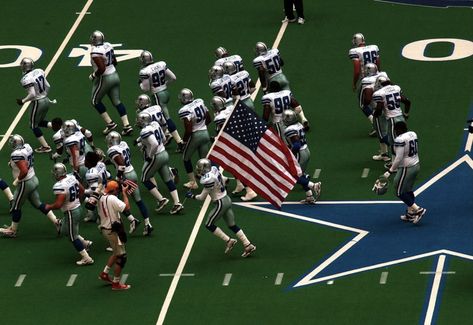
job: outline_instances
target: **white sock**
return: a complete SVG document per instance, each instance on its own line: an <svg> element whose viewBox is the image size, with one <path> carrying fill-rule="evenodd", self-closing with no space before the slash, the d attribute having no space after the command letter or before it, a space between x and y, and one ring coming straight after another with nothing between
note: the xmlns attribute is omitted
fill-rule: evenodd
<svg viewBox="0 0 473 325"><path fill-rule="evenodd" d="M12 193L10 188L8 186L4 191L5 196L6 196L9 201L13 200L14 197Z"/></svg>
<svg viewBox="0 0 473 325"><path fill-rule="evenodd" d="M149 179L151 180L150 181L156 186L157 186L157 183L154 177L153 177Z"/></svg>
<svg viewBox="0 0 473 325"><path fill-rule="evenodd" d="M110 268L107 264L104 268L103 272L108 274L110 270Z"/></svg>
<svg viewBox="0 0 473 325"><path fill-rule="evenodd" d="M41 136L37 138L40 143L43 147L49 147L49 146L44 137L45 136Z"/></svg>
<svg viewBox="0 0 473 325"><path fill-rule="evenodd" d="M195 183L196 181L195 176L193 172L187 174L190 182L194 182Z"/></svg>
<svg viewBox="0 0 473 325"><path fill-rule="evenodd" d="M79 252L82 257L85 258L90 258L89 254L88 253L84 248L83 250Z"/></svg>
<svg viewBox="0 0 473 325"><path fill-rule="evenodd" d="M12 221L11 226L9 226L13 229L12 230L16 232L18 228L19 223L15 222Z"/></svg>
<svg viewBox="0 0 473 325"><path fill-rule="evenodd" d="M373 123L373 115L371 115L367 117L372 125Z"/></svg>
<svg viewBox="0 0 473 325"><path fill-rule="evenodd" d="M170 194L173 200L174 204L175 205L179 203L179 198L177 190L173 190L175 191L170 192Z"/></svg>
<svg viewBox="0 0 473 325"><path fill-rule="evenodd" d="M415 213L419 208L419 206L418 205L414 203L412 206L408 207L408 212L413 213Z"/></svg>
<svg viewBox="0 0 473 325"><path fill-rule="evenodd" d="M133 215L129 214L131 215L127 216L127 220L130 222L132 222L134 219Z"/></svg>
<svg viewBox="0 0 473 325"><path fill-rule="evenodd" d="M305 192L307 197L313 196L313 194L311 190L309 190Z"/></svg>
<svg viewBox="0 0 473 325"><path fill-rule="evenodd" d="M84 246L86 246L86 242L84 238L82 236L78 235L77 238L81 241Z"/></svg>
<svg viewBox="0 0 473 325"><path fill-rule="evenodd" d="M312 188L315 184L312 182L310 180L308 184L309 188Z"/></svg>
<svg viewBox="0 0 473 325"><path fill-rule="evenodd" d="M48 219L54 224L56 224L58 220L57 219L54 213L52 212L54 211L49 211L47 214Z"/></svg>
<svg viewBox="0 0 473 325"><path fill-rule="evenodd" d="M121 115L121 121L122 119L123 126L129 126L129 123L127 115L123 115L122 117Z"/></svg>
<svg viewBox="0 0 473 325"><path fill-rule="evenodd" d="M153 196L154 197L159 201L160 201L164 198L163 197L156 187L154 188L153 189L149 191Z"/></svg>
<svg viewBox="0 0 473 325"><path fill-rule="evenodd" d="M236 234L237 238L241 241L244 247L245 247L250 244L250 242L244 233L243 230L240 229Z"/></svg>
<svg viewBox="0 0 473 325"><path fill-rule="evenodd" d="M218 237L222 239L222 240L226 242L231 238L226 234L225 234L221 228L218 227L214 230L213 234Z"/></svg>
<svg viewBox="0 0 473 325"><path fill-rule="evenodd" d="M380 154L384 154L388 152L388 149L387 144L383 143L380 143Z"/></svg>
<svg viewBox="0 0 473 325"><path fill-rule="evenodd" d="M181 143L182 141L182 140L177 130L176 130L171 133L171 134L173 138L176 142L177 143Z"/></svg>
<svg viewBox="0 0 473 325"><path fill-rule="evenodd" d="M151 224L149 220L149 218L145 218L147 219L144 219L145 225L147 225L151 226Z"/></svg>
<svg viewBox="0 0 473 325"><path fill-rule="evenodd" d="M52 123L51 122L47 122L47 128L52 128Z"/></svg>
<svg viewBox="0 0 473 325"><path fill-rule="evenodd" d="M109 124L112 123L112 120L107 112L105 112L101 114L101 116L105 122L105 123Z"/></svg>

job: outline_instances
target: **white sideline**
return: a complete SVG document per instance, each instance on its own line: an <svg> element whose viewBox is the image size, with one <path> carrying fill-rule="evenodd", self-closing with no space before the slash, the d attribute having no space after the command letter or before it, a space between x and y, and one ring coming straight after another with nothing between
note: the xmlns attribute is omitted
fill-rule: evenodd
<svg viewBox="0 0 473 325"><path fill-rule="evenodd" d="M64 50L67 44L76 30L87 11L92 4L93 0L88 0L74 23L66 36L53 57L49 64L45 70L45 75L47 76ZM26 102L28 103L23 104L18 113L5 134L0 142L0 151L2 150L5 144L8 140L13 131L19 122L26 110L30 102Z"/></svg>
<svg viewBox="0 0 473 325"><path fill-rule="evenodd" d="M201 209L197 218L190 236L171 283L164 301L159 315L156 324L161 325L163 324L172 299L189 256L196 238L197 234L207 210L210 204L210 197L208 196L205 201ZM283 36L287 26L287 22L281 24L281 26L276 38L271 48L277 48ZM251 96L251 99L254 101L261 85L259 78L255 86L255 90Z"/></svg>

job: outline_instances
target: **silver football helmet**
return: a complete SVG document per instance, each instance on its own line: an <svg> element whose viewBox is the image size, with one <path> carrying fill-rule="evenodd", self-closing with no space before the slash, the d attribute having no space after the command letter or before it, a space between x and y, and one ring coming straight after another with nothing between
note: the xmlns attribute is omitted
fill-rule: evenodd
<svg viewBox="0 0 473 325"><path fill-rule="evenodd" d="M225 98L218 96L214 96L211 101L211 105L215 111L216 112L218 113L226 108L225 106L226 102Z"/></svg>
<svg viewBox="0 0 473 325"><path fill-rule="evenodd" d="M187 104L193 101L194 99L193 94L191 90L187 88L183 88L180 93L178 97L182 104Z"/></svg>
<svg viewBox="0 0 473 325"><path fill-rule="evenodd" d="M211 81L218 79L222 77L224 73L223 67L222 66L214 65L209 70L209 77Z"/></svg>
<svg viewBox="0 0 473 325"><path fill-rule="evenodd" d="M375 90L378 90L384 87L386 82L391 81L385 76L380 76L376 79L375 84Z"/></svg>
<svg viewBox="0 0 473 325"><path fill-rule="evenodd" d="M228 51L223 47L219 47L214 51L215 55L218 59L228 56Z"/></svg>
<svg viewBox="0 0 473 325"><path fill-rule="evenodd" d="M77 131L77 127L75 123L71 120L65 120L62 126L62 130L65 136L67 137L73 134Z"/></svg>
<svg viewBox="0 0 473 325"><path fill-rule="evenodd" d="M363 34L359 33L355 33L353 36L352 40L352 44L355 46L358 46L365 43L365 39Z"/></svg>
<svg viewBox="0 0 473 325"><path fill-rule="evenodd" d="M106 139L107 146L109 147L120 144L122 140L120 133L119 133L115 131L111 131L111 132L107 134Z"/></svg>
<svg viewBox="0 0 473 325"><path fill-rule="evenodd" d="M152 104L151 100L149 96L145 94L140 94L135 102L137 107L140 111L143 110L148 107Z"/></svg>
<svg viewBox="0 0 473 325"><path fill-rule="evenodd" d="M24 142L25 144L23 137L17 134L14 134L10 136L9 141L10 147L14 150L19 149L24 147Z"/></svg>
<svg viewBox="0 0 473 325"><path fill-rule="evenodd" d="M100 148L95 148L94 153L95 151L95 154L99 157L99 161L104 161L105 157L105 155L104 151Z"/></svg>
<svg viewBox="0 0 473 325"><path fill-rule="evenodd" d="M211 163L212 162L208 159L204 158L199 160L198 160L196 164L195 173L197 177L201 177L210 171L212 166Z"/></svg>
<svg viewBox="0 0 473 325"><path fill-rule="evenodd" d="M267 53L268 49L265 43L261 42L257 42L255 48L255 52L257 56L263 55Z"/></svg>
<svg viewBox="0 0 473 325"><path fill-rule="evenodd" d="M67 175L67 170L66 166L62 163L55 163L51 171L54 176L56 180L58 180Z"/></svg>
<svg viewBox="0 0 473 325"><path fill-rule="evenodd" d="M378 72L378 68L376 64L372 63L367 63L365 66L365 75L368 76L373 76L377 74Z"/></svg>
<svg viewBox="0 0 473 325"><path fill-rule="evenodd" d="M237 72L237 68L235 64L234 63L230 61L226 61L223 65L223 69L225 74L231 75L235 74Z"/></svg>
<svg viewBox="0 0 473 325"><path fill-rule="evenodd" d="M101 45L104 43L105 37L104 39L104 34L100 31L97 30L93 32L90 37L90 42L91 44L97 46L97 45Z"/></svg>
<svg viewBox="0 0 473 325"><path fill-rule="evenodd" d="M30 58L26 57L22 59L20 63L20 66L23 73L24 74L32 70L33 70L34 65L34 61Z"/></svg>
<svg viewBox="0 0 473 325"><path fill-rule="evenodd" d="M150 114L145 112L141 112L137 115L136 120L136 125L141 128L143 128L150 124L152 122L152 118Z"/></svg>
<svg viewBox="0 0 473 325"><path fill-rule="evenodd" d="M283 123L287 126L294 124L298 122L298 118L297 115L294 110L289 109L285 109L283 113Z"/></svg>
<svg viewBox="0 0 473 325"><path fill-rule="evenodd" d="M141 54L140 55L140 60L143 66L149 65L150 64L154 62L153 56L152 56L151 52L147 51L148 50L143 50Z"/></svg>
<svg viewBox="0 0 473 325"><path fill-rule="evenodd" d="M383 175L381 175L375 182L373 186L372 191L379 195L383 195L387 192L389 183L388 179Z"/></svg>

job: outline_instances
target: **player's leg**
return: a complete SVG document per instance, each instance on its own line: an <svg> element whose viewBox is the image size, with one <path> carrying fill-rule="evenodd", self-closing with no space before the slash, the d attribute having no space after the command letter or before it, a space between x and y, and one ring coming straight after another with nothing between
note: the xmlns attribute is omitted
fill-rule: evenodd
<svg viewBox="0 0 473 325"><path fill-rule="evenodd" d="M57 231L59 231L60 223L59 218L58 220L53 211L49 211L45 209L45 204L41 202L38 190L39 186L39 182L36 176L27 181L26 182L27 189L28 195L28 199L32 205L37 209L41 211L45 215L46 215L56 228Z"/></svg>
<svg viewBox="0 0 473 325"><path fill-rule="evenodd" d="M173 180L173 176L168 164L169 162L169 156L166 150L157 155L158 163L158 171L163 181L166 185L169 191L173 201L174 205L170 212L171 214L175 214L180 211L184 208L180 202L178 192L175 184Z"/></svg>
<svg viewBox="0 0 473 325"><path fill-rule="evenodd" d="M388 149L388 136L386 131L387 125L384 115L380 115L382 116L375 117L373 121L373 125L378 139L380 148L379 150L379 154L373 155L372 159L378 161L384 161L386 162L391 160Z"/></svg>
<svg viewBox="0 0 473 325"><path fill-rule="evenodd" d="M76 250L81 256L81 260L77 261L76 264L80 266L86 265L93 264L93 259L89 255L85 248L83 241L79 237L79 225L81 213L80 207L79 207L71 211L65 211L65 225L61 231L63 233L67 236Z"/></svg>
<svg viewBox="0 0 473 325"><path fill-rule="evenodd" d="M231 238L219 227L215 225L216 221L222 217L222 212L224 204L223 204L222 200L218 200L214 202L214 205L207 217L205 224L206 229L208 230L217 237L221 239L226 243L228 243Z"/></svg>
<svg viewBox="0 0 473 325"><path fill-rule="evenodd" d="M27 189L25 182L19 182L14 192L13 197L13 201L10 209L10 213L12 221L10 226L0 228L0 234L6 237L15 237L18 230L19 223L21 219L22 215L21 209L24 203L28 196Z"/></svg>
<svg viewBox="0 0 473 325"><path fill-rule="evenodd" d="M193 133L187 143L184 149L183 154L183 161L186 173L187 173L189 181L183 185L189 189L197 189L198 187L193 170L193 167L191 159L194 153L198 148L198 140L195 133Z"/></svg>
<svg viewBox="0 0 473 325"><path fill-rule="evenodd" d="M210 143L210 138L209 134L207 130L202 130L204 131L199 131L195 133L198 149L199 159L205 158L207 155L209 151L211 142Z"/></svg>
<svg viewBox="0 0 473 325"><path fill-rule="evenodd" d="M45 139L42 130L38 127L43 117L44 109L47 113L48 106L46 104L45 100L36 100L31 102L29 106L30 114L30 127L41 145L41 147L35 149L35 152L40 153L46 153L51 151L51 148ZM47 98L45 99L50 101Z"/></svg>
<svg viewBox="0 0 473 325"><path fill-rule="evenodd" d="M141 181L146 188L147 188L151 195L155 198L157 202L157 206L155 210L159 211L163 208L160 207L164 201L169 199L163 197L159 191L155 183L151 180L154 176L158 170L158 168L156 156L152 156L151 161L145 161L142 170Z"/></svg>
<svg viewBox="0 0 473 325"><path fill-rule="evenodd" d="M120 99L120 81L118 73L114 73L107 76L107 80L110 84L110 89L109 87L108 95L112 103L116 108L119 114L122 121L123 126L122 135L131 135L133 129L128 120L127 111L124 105Z"/></svg>
<svg viewBox="0 0 473 325"><path fill-rule="evenodd" d="M107 82L105 76L102 75L94 79L92 88L91 103L94 108L95 108L106 124L106 128L101 132L106 135L117 127L117 123L113 122L108 113L105 106L102 101L104 97L108 92L108 87Z"/></svg>
<svg viewBox="0 0 473 325"><path fill-rule="evenodd" d="M244 250L241 256L246 257L256 250L256 246L251 243L244 232L235 222L235 217L231 205L232 203L230 198L227 196L222 199L223 203L224 211L225 211L223 217L227 225L231 231L235 233L236 237L243 243ZM231 245L231 241L227 242L227 247ZM236 239L233 244L233 246L236 242Z"/></svg>
<svg viewBox="0 0 473 325"><path fill-rule="evenodd" d="M155 100L161 107L163 111L163 114L167 122L169 132L175 141L178 146L176 152L181 153L183 150L183 141L178 131L175 123L169 114L169 110L168 105L170 98L168 89L155 93Z"/></svg>
<svg viewBox="0 0 473 325"><path fill-rule="evenodd" d="M296 20L296 19L293 12L293 0L284 0L284 10L286 18L283 22L287 19L288 22L295 22Z"/></svg>
<svg viewBox="0 0 473 325"><path fill-rule="evenodd" d="M0 177L0 188L4 193L7 198L7 199L10 203L13 199L13 193L12 193L10 188L6 182L2 179Z"/></svg>

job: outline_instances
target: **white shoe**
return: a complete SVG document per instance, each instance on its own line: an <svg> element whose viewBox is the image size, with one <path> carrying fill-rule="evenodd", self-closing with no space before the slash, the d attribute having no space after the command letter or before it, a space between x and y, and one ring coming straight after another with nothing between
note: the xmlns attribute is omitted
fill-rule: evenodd
<svg viewBox="0 0 473 325"><path fill-rule="evenodd" d="M282 23L287 23L285 22L290 23L296 22L297 19L296 18L290 19L289 20L286 16L282 21Z"/></svg>
<svg viewBox="0 0 473 325"><path fill-rule="evenodd" d="M113 252L113 248L109 246L106 248L106 251L111 252Z"/></svg>
<svg viewBox="0 0 473 325"><path fill-rule="evenodd" d="M244 186L240 181L232 192L232 194L236 194L239 193L244 190Z"/></svg>
<svg viewBox="0 0 473 325"><path fill-rule="evenodd" d="M35 148L35 152L38 153L48 153L52 151L51 147L47 146L41 146L37 148Z"/></svg>
<svg viewBox="0 0 473 325"><path fill-rule="evenodd" d="M175 214L184 209L184 207L181 203L177 203L177 205L176 203L170 211L170 214Z"/></svg>
<svg viewBox="0 0 473 325"><path fill-rule="evenodd" d="M244 251L241 256L243 257L247 257L253 253L256 250L256 246L250 243L250 244L247 245L244 249Z"/></svg>
<svg viewBox="0 0 473 325"><path fill-rule="evenodd" d="M313 192L313 196L315 201L317 201L319 199L321 192L321 182L316 182L318 183L314 183L313 187L311 189Z"/></svg>
<svg viewBox="0 0 473 325"><path fill-rule="evenodd" d="M241 200L247 202L245 201L250 201L257 197L257 194L252 190L248 191L247 191L246 195L241 197Z"/></svg>
<svg viewBox="0 0 473 325"><path fill-rule="evenodd" d="M194 189L198 189L198 184L194 181L190 181L186 183L183 186L189 189L196 190Z"/></svg>
<svg viewBox="0 0 473 325"><path fill-rule="evenodd" d="M0 228L0 234L5 237L11 238L15 238L16 236L16 231L15 231L10 227L6 227L4 228Z"/></svg>
<svg viewBox="0 0 473 325"><path fill-rule="evenodd" d="M306 199L300 201L301 204L313 205L316 204L316 198L315 200L314 196L307 196Z"/></svg>
<svg viewBox="0 0 473 325"><path fill-rule="evenodd" d="M94 260L90 257L85 257L75 263L80 266L88 265L92 265L94 262Z"/></svg>
<svg viewBox="0 0 473 325"><path fill-rule="evenodd" d="M106 128L101 132L105 135L106 135L116 128L117 128L118 125L112 121L111 123L107 124Z"/></svg>
<svg viewBox="0 0 473 325"><path fill-rule="evenodd" d="M305 19L300 17L297 19L297 23L301 25L305 23Z"/></svg>
<svg viewBox="0 0 473 325"><path fill-rule="evenodd" d="M88 251L89 251L92 245L93 245L93 241L87 240L85 242L85 250Z"/></svg>
<svg viewBox="0 0 473 325"><path fill-rule="evenodd" d="M414 215L414 219L411 221L415 224L417 224L425 214L427 210L423 208L419 208L415 214Z"/></svg>
<svg viewBox="0 0 473 325"><path fill-rule="evenodd" d="M391 159L387 153L379 153L381 154L373 155L372 158L373 160L378 161L382 161L387 162L391 160Z"/></svg>
<svg viewBox="0 0 473 325"><path fill-rule="evenodd" d="M155 210L157 212L161 211L169 202L169 199L165 198L164 198L158 202L156 207Z"/></svg>
<svg viewBox="0 0 473 325"><path fill-rule="evenodd" d="M226 243L225 254L229 253L233 248L237 242L237 240L232 238L230 238Z"/></svg>

